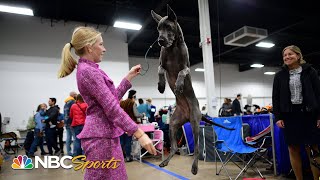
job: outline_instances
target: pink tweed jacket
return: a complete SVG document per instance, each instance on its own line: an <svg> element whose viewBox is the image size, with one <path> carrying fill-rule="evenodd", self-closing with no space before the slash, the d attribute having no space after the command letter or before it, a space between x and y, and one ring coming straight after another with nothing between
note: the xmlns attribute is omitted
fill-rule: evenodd
<svg viewBox="0 0 320 180"><path fill-rule="evenodd" d="M120 107L119 102L122 97L125 93L132 85L125 77L116 89L112 80L107 76L105 72L99 69L99 65L91 61L81 58L80 59L77 68L77 73L76 75L78 88L80 93L83 97L84 101L88 104L87 113L85 124L83 129L77 137L80 139L101 137L106 138L115 138L121 136L124 132L128 132L129 135L132 135L138 128L137 124L129 117L125 111Z"/></svg>

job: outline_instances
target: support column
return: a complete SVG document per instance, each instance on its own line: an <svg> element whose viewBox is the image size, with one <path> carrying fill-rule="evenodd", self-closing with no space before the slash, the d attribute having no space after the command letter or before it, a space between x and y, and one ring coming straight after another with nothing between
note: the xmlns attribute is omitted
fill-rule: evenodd
<svg viewBox="0 0 320 180"><path fill-rule="evenodd" d="M274 175L277 176L276 157L275 150L275 146L274 131L274 127L273 116L274 115L270 114L270 123L271 131L272 145L272 149L273 163Z"/></svg>
<svg viewBox="0 0 320 180"><path fill-rule="evenodd" d="M205 71L204 72L205 85L206 89L207 103L208 115L212 117L217 115L217 98L215 95L215 85L214 72L213 59L212 50L211 31L210 24L209 5L208 0L198 0L199 15L200 29L201 44L203 56L203 63Z"/></svg>

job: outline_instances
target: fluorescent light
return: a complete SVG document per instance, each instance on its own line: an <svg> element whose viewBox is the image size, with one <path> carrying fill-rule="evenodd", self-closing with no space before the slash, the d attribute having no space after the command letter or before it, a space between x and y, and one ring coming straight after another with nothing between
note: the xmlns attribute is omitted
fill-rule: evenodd
<svg viewBox="0 0 320 180"><path fill-rule="evenodd" d="M270 42L258 42L260 43L256 44L257 47L270 48L274 46L276 44L274 44Z"/></svg>
<svg viewBox="0 0 320 180"><path fill-rule="evenodd" d="M261 68L265 66L262 64L253 64L249 67L257 68Z"/></svg>
<svg viewBox="0 0 320 180"><path fill-rule="evenodd" d="M202 68L196 68L195 71L199 72L203 72L206 71Z"/></svg>
<svg viewBox="0 0 320 180"><path fill-rule="evenodd" d="M113 26L115 27L127 29L136 30L140 30L142 26L139 24L131 23L120 21L116 21Z"/></svg>
<svg viewBox="0 0 320 180"><path fill-rule="evenodd" d="M12 13L25 15L34 16L33 12L34 11L28 8L15 7L13 6L0 5L0 11L3 12Z"/></svg>
<svg viewBox="0 0 320 180"><path fill-rule="evenodd" d="M276 73L274 72L264 72L265 75L274 75Z"/></svg>

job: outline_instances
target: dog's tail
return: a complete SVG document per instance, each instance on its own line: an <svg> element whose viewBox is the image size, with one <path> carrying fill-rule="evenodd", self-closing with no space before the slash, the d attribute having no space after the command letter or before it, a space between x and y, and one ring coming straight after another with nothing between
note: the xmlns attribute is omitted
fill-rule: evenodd
<svg viewBox="0 0 320 180"><path fill-rule="evenodd" d="M209 124L223 128L229 130L236 130L233 128L229 128L222 125L216 123L212 121L211 121L204 116L202 114L202 116L201 120Z"/></svg>

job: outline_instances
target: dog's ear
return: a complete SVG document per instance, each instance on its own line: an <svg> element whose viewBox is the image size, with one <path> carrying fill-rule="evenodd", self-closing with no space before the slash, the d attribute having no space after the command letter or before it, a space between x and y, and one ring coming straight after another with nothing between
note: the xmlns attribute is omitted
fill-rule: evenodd
<svg viewBox="0 0 320 180"><path fill-rule="evenodd" d="M152 10L151 9L151 14L154 20L158 23L159 23L159 21L163 18L161 16L156 13Z"/></svg>
<svg viewBox="0 0 320 180"><path fill-rule="evenodd" d="M169 20L173 21L177 21L177 19L176 15L169 5L167 5L167 15Z"/></svg>

